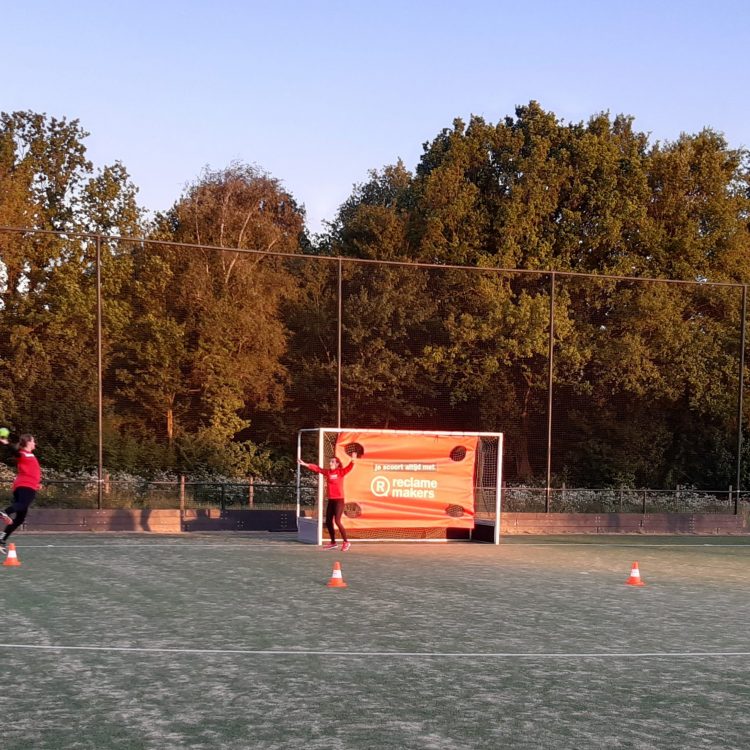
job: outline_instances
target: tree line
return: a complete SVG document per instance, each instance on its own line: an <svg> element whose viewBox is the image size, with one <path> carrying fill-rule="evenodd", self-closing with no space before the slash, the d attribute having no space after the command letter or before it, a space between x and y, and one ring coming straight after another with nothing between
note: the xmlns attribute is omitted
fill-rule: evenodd
<svg viewBox="0 0 750 750"><path fill-rule="evenodd" d="M87 158L82 124L27 111L0 114L0 225L36 231L0 233L0 422L37 433L46 463L64 471L90 468L97 463L98 429L96 254L101 258L104 463L110 471L208 473L278 479L289 475L296 434L300 427L335 426L339 405L344 426L506 432L506 478L530 483L546 472L548 415L552 408L552 468L556 481L581 486L718 487L732 483L736 464L744 285L750 282L750 159L712 129L655 144L627 116L593 115L587 122L565 123L533 101L497 123L458 120L426 143L414 172L398 161L369 173L320 236L308 234L304 209L276 177L244 162L202 172L167 211L151 216L138 204L137 189L122 163L96 168ZM339 363L339 303L342 357Z"/></svg>

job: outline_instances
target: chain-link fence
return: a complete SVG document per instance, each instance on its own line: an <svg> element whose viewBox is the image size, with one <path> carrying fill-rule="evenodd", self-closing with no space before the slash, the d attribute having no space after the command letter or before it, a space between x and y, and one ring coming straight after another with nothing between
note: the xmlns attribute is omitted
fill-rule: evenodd
<svg viewBox="0 0 750 750"><path fill-rule="evenodd" d="M94 508L115 509L119 508L186 509L219 508L223 510L296 510L296 486L292 484L276 484L252 482L190 481L161 481L131 480L110 480L103 483L100 499L98 480L64 479L46 480L38 494L35 505L42 508ZM7 486L0 491L0 502L8 504L12 498Z"/></svg>
<svg viewBox="0 0 750 750"><path fill-rule="evenodd" d="M180 501L179 476L187 477L182 501L247 507L253 486L256 504L272 506L289 502L297 430L310 426L504 432L505 509L651 512L651 508L735 513L744 486L750 484L743 431L748 427L743 386L747 288L743 285L632 279L568 273L463 267L298 255L0 228L0 256L3 266L0 318L0 421L17 431L34 432L48 477L47 500L57 504L172 506Z"/></svg>

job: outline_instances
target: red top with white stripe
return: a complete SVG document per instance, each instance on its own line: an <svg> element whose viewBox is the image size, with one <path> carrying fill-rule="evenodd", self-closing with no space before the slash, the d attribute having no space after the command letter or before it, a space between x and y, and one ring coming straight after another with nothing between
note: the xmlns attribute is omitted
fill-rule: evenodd
<svg viewBox="0 0 750 750"><path fill-rule="evenodd" d="M41 469L36 456L32 453L22 449L18 451L17 460L18 472L12 486L13 491L19 487L29 488L35 490L39 490L41 483Z"/></svg>
<svg viewBox="0 0 750 750"><path fill-rule="evenodd" d="M353 460L345 467L333 469L324 469L314 464L305 464L309 469L326 477L328 490L328 499L344 499L344 476L352 470L354 466Z"/></svg>

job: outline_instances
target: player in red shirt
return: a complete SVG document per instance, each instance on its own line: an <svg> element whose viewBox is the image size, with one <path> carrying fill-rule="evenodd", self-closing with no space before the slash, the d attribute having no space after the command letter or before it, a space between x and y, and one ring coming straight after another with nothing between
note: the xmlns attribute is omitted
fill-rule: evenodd
<svg viewBox="0 0 750 750"><path fill-rule="evenodd" d="M8 446L8 453L10 458L15 458L17 465L17 475L12 485L13 495L13 502L4 512L0 512L0 527L3 521L6 525L0 536L0 549L4 554L7 550L7 540L14 531L23 524L29 508L35 497L41 485L41 470L37 459L33 452L36 446L34 437L29 434L21 434L17 445L10 444L8 439L4 437L0 438L0 444Z"/></svg>
<svg viewBox="0 0 750 750"><path fill-rule="evenodd" d="M344 478L354 467L353 459L345 468L336 456L330 459L330 469L324 469L314 464L309 464L299 460L299 464L326 477L328 500L326 511L326 525L330 538L330 542L324 549L334 549L338 547L335 539L334 520L343 540L342 551L348 551L350 547L346 532L341 520L345 504L344 495Z"/></svg>

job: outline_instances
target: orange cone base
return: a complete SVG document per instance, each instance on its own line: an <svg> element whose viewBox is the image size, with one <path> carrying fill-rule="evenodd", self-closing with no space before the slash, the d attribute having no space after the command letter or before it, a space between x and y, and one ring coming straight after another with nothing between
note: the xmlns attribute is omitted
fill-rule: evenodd
<svg viewBox="0 0 750 750"><path fill-rule="evenodd" d="M347 587L347 583L343 580L340 563L335 561L332 575L327 584L328 587L339 588L343 588Z"/></svg>
<svg viewBox="0 0 750 750"><path fill-rule="evenodd" d="M638 564L639 563L635 562L632 567L630 576L626 582L627 585L634 586L644 586L645 584L641 579Z"/></svg>
<svg viewBox="0 0 750 750"><path fill-rule="evenodd" d="M10 543L8 546L7 556L2 566L11 567L16 567L21 565L19 558L18 560L16 549L14 544Z"/></svg>

